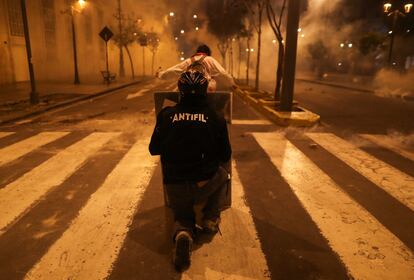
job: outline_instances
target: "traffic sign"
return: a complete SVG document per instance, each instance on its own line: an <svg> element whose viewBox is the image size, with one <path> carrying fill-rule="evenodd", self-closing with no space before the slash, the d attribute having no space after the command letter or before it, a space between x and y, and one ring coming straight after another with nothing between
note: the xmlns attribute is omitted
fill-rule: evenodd
<svg viewBox="0 0 414 280"><path fill-rule="evenodd" d="M114 35L112 31L106 26L100 31L99 36L106 42L108 42L113 36Z"/></svg>

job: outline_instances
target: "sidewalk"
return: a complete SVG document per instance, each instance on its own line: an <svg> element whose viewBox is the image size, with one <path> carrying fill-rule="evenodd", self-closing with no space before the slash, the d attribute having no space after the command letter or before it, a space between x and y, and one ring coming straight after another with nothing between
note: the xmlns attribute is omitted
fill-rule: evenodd
<svg viewBox="0 0 414 280"><path fill-rule="evenodd" d="M19 120L48 111L53 109L71 104L83 100L95 97L101 95L150 79L151 78L139 78L134 80L127 79L114 82L109 85L101 83L99 84L83 84L77 85L69 83L38 82L36 85L39 98L39 103L35 105L30 105L30 82L24 82L7 85L3 85L0 89L0 124L6 123Z"/></svg>
<svg viewBox="0 0 414 280"><path fill-rule="evenodd" d="M234 92L248 104L260 112L270 120L276 124L282 126L311 127L317 125L320 121L320 116L302 107L295 101L293 101L293 107L291 112L283 111L280 110L280 102L274 101L273 96L270 92L259 90L258 92L249 86L244 85L240 83Z"/></svg>
<svg viewBox="0 0 414 280"><path fill-rule="evenodd" d="M389 84L384 83L380 84L376 81L374 76L362 76L345 74L335 73L327 73L325 77L321 79L310 73L299 73L296 80L301 81L330 86L362 92L371 93L381 97L398 98L408 101L414 101L414 88L406 83L399 83L395 81L392 81L392 77L389 78Z"/></svg>

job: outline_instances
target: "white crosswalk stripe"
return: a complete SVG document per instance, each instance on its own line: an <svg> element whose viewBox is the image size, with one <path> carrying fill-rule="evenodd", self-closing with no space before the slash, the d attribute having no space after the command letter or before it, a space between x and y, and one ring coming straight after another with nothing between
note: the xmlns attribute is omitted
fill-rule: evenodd
<svg viewBox="0 0 414 280"><path fill-rule="evenodd" d="M52 246L48 252L27 275L25 279L105 279L108 275L109 271L119 252L138 202L141 198L151 177L157 159L149 155L147 148L149 138L143 138L134 145L117 166L109 175L103 185L92 196L75 221L59 240Z"/></svg>
<svg viewBox="0 0 414 280"><path fill-rule="evenodd" d="M233 119L232 122L233 125L272 125L272 123L270 121L262 119L247 120L245 119Z"/></svg>
<svg viewBox="0 0 414 280"><path fill-rule="evenodd" d="M261 249L261 247L251 213L244 199L244 191L234 162L233 161L232 184L232 207L222 214L222 222L220 226L224 234L212 240L209 246L205 246L200 248L194 252L192 258L196 259L188 271L184 273L182 279L238 279L242 280L257 279L269 279L268 269L265 257ZM234 258L234 256L243 256L243 258ZM235 274L235 267L237 269Z"/></svg>
<svg viewBox="0 0 414 280"><path fill-rule="evenodd" d="M0 132L0 138L1 138L14 134L14 132Z"/></svg>
<svg viewBox="0 0 414 280"><path fill-rule="evenodd" d="M79 168L89 157L95 153L114 136L118 135L118 133L94 133L62 151L44 163L38 166L15 181L6 186L0 190L0 232L29 208L34 203L54 187L58 186Z"/></svg>
<svg viewBox="0 0 414 280"><path fill-rule="evenodd" d="M384 162L357 148L350 143L330 133L308 133L307 136L344 162L378 186L387 192L402 203L414 211L414 178L404 173Z"/></svg>
<svg viewBox="0 0 414 280"><path fill-rule="evenodd" d="M357 279L414 279L414 256L411 250L370 213L350 197L323 171L280 133L268 132L252 134L297 197L332 249L336 252L351 276ZM136 210L139 206L151 178L158 159L148 153L149 136L153 128L145 127L141 138L130 148L107 176L104 182L90 197L63 235L56 240L26 275L24 279L104 279L109 277L121 250ZM181 279L270 279L269 270L252 214L246 202L242 183L237 170L237 162L233 162L232 195L232 207L223 213L221 228L224 234L218 235L208 244L202 246L193 252L191 268L181 275ZM37 201L54 188L62 184L107 143L120 133L101 133L91 134L60 152L11 183L0 189L0 238L20 216L28 212ZM306 133L312 140L395 197L403 204L412 207L413 199L410 190L414 189L412 177L381 161L332 134L318 133ZM39 147L65 136L68 132L44 132L1 149L0 165L15 160ZM382 136L361 135L379 145ZM383 144L386 149L396 148ZM239 124L250 124L243 121Z"/></svg>
<svg viewBox="0 0 414 280"><path fill-rule="evenodd" d="M14 144L4 148L0 149L1 158L0 159L0 166L8 163L16 159L21 157L26 154L46 144L54 141L68 134L68 132L43 132L34 136Z"/></svg>
<svg viewBox="0 0 414 280"><path fill-rule="evenodd" d="M389 136L385 135L362 134L361 134L362 137L376 144L377 145L384 147L399 154L404 157L411 160L412 161L414 161L414 152L410 151L406 149L399 143L394 140Z"/></svg>
<svg viewBox="0 0 414 280"><path fill-rule="evenodd" d="M150 90L151 89L145 88L143 89L142 89L135 93L131 94L130 93L127 97L127 101L128 100L139 97L144 96L142 95Z"/></svg>
<svg viewBox="0 0 414 280"><path fill-rule="evenodd" d="M268 155L270 159L290 186L329 243L332 249L336 251L353 277L357 279L414 279L414 257L410 250L396 237L383 226L368 212L353 200L310 160L281 134L273 133L255 133L252 134Z"/></svg>

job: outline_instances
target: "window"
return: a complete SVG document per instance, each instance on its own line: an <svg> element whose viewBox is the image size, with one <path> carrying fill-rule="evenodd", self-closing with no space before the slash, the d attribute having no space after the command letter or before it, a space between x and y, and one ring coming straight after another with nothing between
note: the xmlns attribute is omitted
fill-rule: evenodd
<svg viewBox="0 0 414 280"><path fill-rule="evenodd" d="M91 14L87 13L89 14L85 14L84 19L84 29L86 42L89 44L92 44L93 40L93 30L92 19Z"/></svg>
<svg viewBox="0 0 414 280"><path fill-rule="evenodd" d="M9 21L10 34L13 36L17 36L24 37L24 32L22 16L21 9L20 1L13 0L9 0L7 1Z"/></svg>
<svg viewBox="0 0 414 280"><path fill-rule="evenodd" d="M55 14L54 1L52 0L42 0L41 3L42 3L43 15L43 21L44 25L45 37L47 47L51 47L50 46L54 47L56 43L56 21Z"/></svg>

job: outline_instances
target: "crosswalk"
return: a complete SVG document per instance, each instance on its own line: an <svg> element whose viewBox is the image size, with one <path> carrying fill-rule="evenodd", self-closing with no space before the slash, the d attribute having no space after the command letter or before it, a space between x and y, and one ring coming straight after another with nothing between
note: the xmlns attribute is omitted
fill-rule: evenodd
<svg viewBox="0 0 414 280"><path fill-rule="evenodd" d="M39 132L11 143L10 139L20 132L0 132L0 140L8 138L7 145L0 148L0 241L12 238L9 234L20 220L31 212L41 200L47 202L50 192L57 191L70 177L83 176L79 170L98 154L117 149L118 154L111 170L97 189L86 199L75 217L67 221L67 226L62 234L53 239L33 237L33 242L43 242L47 249L43 254L25 266L25 270L13 272L1 262L14 256L2 255L6 249L0 247L0 279L143 279L139 275L120 278L114 276L124 259L119 257L126 252L126 240L140 239L131 235L131 229L144 222L137 219L139 206L145 202L147 190L155 184L161 191L161 179L155 177L159 162L158 158L149 155L148 146L152 128L147 125L133 142L128 142L121 132L91 132L67 146L51 151L52 156L11 182L2 183L1 172L9 166L23 164L30 154L40 150L65 137L71 137L77 132ZM316 163L311 153L305 153L289 136L277 131L249 133L248 137L257 144L255 149L264 151L269 162L277 172L273 176L278 176L290 189L317 228L318 232L346 270L351 279L414 279L414 258L412 246L397 234L347 192L342 185ZM222 233L193 252L193 266L179 277L185 279L276 279L278 271L271 270L273 258L263 252L276 251L281 248L264 249L266 236L249 202L249 193L244 191L255 187L239 175L242 158L235 156L233 160L233 188L232 207L223 213ZM344 164L351 170L397 201L410 218L414 220L414 178L391 164L364 150L355 143L331 133L320 133L310 132L300 136L313 148L315 144ZM370 142L372 146L392 152L414 164L412 150L397 143L385 135L360 134L360 138ZM165 279L171 279L178 276L167 269L171 265L167 262L149 264L142 266L165 274ZM171 257L162 250L150 253L162 259ZM91 170L89 176L83 177L86 187L93 178L95 170ZM54 212L44 221L45 225L54 223ZM277 196L276 185L274 191L261 196ZM170 246L167 238L159 246ZM281 274L286 267L279 267Z"/></svg>

